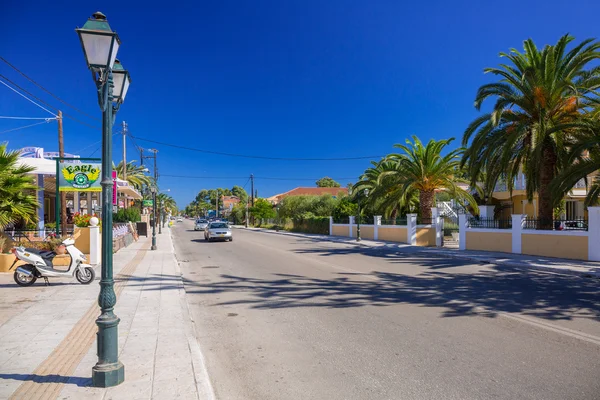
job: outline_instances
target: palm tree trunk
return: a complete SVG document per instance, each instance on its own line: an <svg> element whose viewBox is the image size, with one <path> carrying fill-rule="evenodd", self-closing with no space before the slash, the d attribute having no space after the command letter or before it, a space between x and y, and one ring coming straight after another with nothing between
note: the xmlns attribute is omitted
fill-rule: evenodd
<svg viewBox="0 0 600 400"><path fill-rule="evenodd" d="M435 192L432 190L429 191L420 191L419 195L420 201L420 210L421 218L426 219L431 219L431 210L434 205Z"/></svg>
<svg viewBox="0 0 600 400"><path fill-rule="evenodd" d="M540 173L539 206L539 212L538 217L540 221L537 229L551 230L553 226L552 222L553 216L553 207L552 196L550 190L550 185L555 176L556 161L556 153L551 145L546 145L543 150L543 155Z"/></svg>
<svg viewBox="0 0 600 400"><path fill-rule="evenodd" d="M396 219L398 211L397 207L396 209L395 207L392 211L391 215L390 213L390 218L393 222L391 223L394 225L396 225Z"/></svg>

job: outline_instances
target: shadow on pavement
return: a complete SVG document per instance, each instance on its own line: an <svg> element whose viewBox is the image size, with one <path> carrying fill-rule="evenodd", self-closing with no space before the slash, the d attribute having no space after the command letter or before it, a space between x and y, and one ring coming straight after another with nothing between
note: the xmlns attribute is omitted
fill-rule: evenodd
<svg viewBox="0 0 600 400"><path fill-rule="evenodd" d="M4 374L0 373L0 379L10 380L27 381L32 381L38 383L55 383L72 384L76 385L80 387L90 387L92 383L92 378L77 377L57 375L53 374L49 375L23 374Z"/></svg>

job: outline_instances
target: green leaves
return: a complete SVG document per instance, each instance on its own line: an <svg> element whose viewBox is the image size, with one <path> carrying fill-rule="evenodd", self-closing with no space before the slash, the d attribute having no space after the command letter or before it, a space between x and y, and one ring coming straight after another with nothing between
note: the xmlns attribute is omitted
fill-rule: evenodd
<svg viewBox="0 0 600 400"><path fill-rule="evenodd" d="M569 35L563 35L556 44L539 49L531 39L525 40L522 53L513 49L509 54L501 53L511 63L500 64L499 68L489 68L484 71L499 76L501 80L480 86L475 99L475 105L478 110L486 99L492 98L496 100L490 113L484 114L473 121L464 132L462 143L470 146L464 153L462 165L466 166L473 180L477 179L482 171L493 171L487 178L498 180L502 175L512 190L512 183L521 172L527 177L526 186L527 197L531 200L536 192L540 194L540 217L551 218L552 212L548 186L555 176L570 165L568 149L575 145L575 138L581 129L579 123L593 108L589 105L597 100L597 90L600 79L599 72L590 67L590 63L600 59L600 43L590 39L584 41L566 53L566 47L575 39Z"/></svg>
<svg viewBox="0 0 600 400"><path fill-rule="evenodd" d="M19 151L7 151L7 142L0 144L0 230L3 230L7 225L23 221L26 225L36 222L37 218L36 212L38 205L35 192L38 188L33 182L33 176L27 173L34 171L35 168L24 166L18 166L17 161L19 157Z"/></svg>

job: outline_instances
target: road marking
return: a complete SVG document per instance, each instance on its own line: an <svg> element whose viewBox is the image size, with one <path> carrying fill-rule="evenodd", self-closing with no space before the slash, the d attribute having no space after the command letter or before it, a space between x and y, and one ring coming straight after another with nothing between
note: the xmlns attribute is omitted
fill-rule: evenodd
<svg viewBox="0 0 600 400"><path fill-rule="evenodd" d="M10 398L17 400L49 400L56 399L64 386L94 342L97 329L95 322L100 308L95 301L90 308L54 350L33 372L34 378L20 385ZM121 271L115 278L114 290L118 298L129 279L149 249L140 249L134 257Z"/></svg>
<svg viewBox="0 0 600 400"><path fill-rule="evenodd" d="M593 344L600 346L600 337L563 327L551 324L544 321L517 314L511 314L503 312L499 312L498 314L506 318L515 320L543 329L574 338Z"/></svg>

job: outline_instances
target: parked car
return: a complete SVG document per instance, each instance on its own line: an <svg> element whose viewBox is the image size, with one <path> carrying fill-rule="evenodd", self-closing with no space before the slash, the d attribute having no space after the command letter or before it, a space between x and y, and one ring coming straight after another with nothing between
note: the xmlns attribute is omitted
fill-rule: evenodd
<svg viewBox="0 0 600 400"><path fill-rule="evenodd" d="M176 221L178 222L182 222L183 220L184 219L180 216L178 216Z"/></svg>
<svg viewBox="0 0 600 400"><path fill-rule="evenodd" d="M233 240L232 233L231 229L228 224L223 222L218 221L216 222L210 222L207 226L205 230L204 236L206 241L218 240L231 241Z"/></svg>
<svg viewBox="0 0 600 400"><path fill-rule="evenodd" d="M204 231L208 225L208 221L204 219L197 219L195 223L195 225L194 230L197 231L201 230Z"/></svg>

